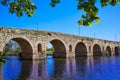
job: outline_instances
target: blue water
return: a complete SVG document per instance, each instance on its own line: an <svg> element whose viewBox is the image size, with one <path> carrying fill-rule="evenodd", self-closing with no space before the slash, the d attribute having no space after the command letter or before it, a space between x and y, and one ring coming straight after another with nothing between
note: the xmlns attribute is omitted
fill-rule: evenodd
<svg viewBox="0 0 120 80"><path fill-rule="evenodd" d="M61 58L63 59L57 58L59 59L48 56L46 59L46 60L27 61L21 61L18 57L12 56L14 57L8 57L6 63L4 64L0 64L0 80L120 80L120 58L119 56L115 57L116 56L108 57L102 57L92 58L94 57L80 58L82 57L78 58L74 59L75 58L67 59Z"/></svg>

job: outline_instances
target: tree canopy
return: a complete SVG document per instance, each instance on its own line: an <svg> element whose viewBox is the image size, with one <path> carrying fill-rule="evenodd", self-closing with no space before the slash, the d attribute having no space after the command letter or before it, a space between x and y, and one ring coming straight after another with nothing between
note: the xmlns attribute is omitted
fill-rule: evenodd
<svg viewBox="0 0 120 80"><path fill-rule="evenodd" d="M97 1L101 2L100 3L100 6L103 7L107 6L111 5L109 6L114 6L120 2L120 0L76 0L78 2L77 7L78 10L83 10L85 13L81 15L81 17L78 21L78 25L80 26L84 25L82 26L92 26L93 21L94 22L97 22L98 24L100 23L100 19L99 16L97 16L99 10L96 4ZM15 13L18 17L22 16L24 14L28 15L30 17L34 14L36 9L37 9L36 5L30 0L0 0L1 4L4 6L8 7L8 9L11 14ZM50 3L51 6L54 7L59 3L60 3L60 0L51 0Z"/></svg>

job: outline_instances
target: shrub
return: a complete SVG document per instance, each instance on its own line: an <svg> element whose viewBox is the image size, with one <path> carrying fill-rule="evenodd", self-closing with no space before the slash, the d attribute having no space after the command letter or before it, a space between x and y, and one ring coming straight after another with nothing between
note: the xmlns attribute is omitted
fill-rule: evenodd
<svg viewBox="0 0 120 80"><path fill-rule="evenodd" d="M3 64L6 60L5 59L5 54L6 56L5 52L0 52L0 64L2 62Z"/></svg>

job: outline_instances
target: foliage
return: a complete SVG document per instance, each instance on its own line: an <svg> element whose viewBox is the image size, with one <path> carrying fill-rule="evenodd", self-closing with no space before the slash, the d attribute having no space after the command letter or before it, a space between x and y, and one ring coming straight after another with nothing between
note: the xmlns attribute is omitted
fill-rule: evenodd
<svg viewBox="0 0 120 80"><path fill-rule="evenodd" d="M103 56L108 56L109 54L110 53L106 50L102 51L102 53Z"/></svg>
<svg viewBox="0 0 120 80"><path fill-rule="evenodd" d="M2 62L3 64L6 60L5 61L5 56L8 55L6 54L10 52L11 53L17 54L21 52L21 49L19 45L15 42L11 40L5 45L4 51L3 49L3 52L0 52L0 64ZM15 46L14 47L14 48L11 47ZM13 51L15 52L12 52Z"/></svg>
<svg viewBox="0 0 120 80"><path fill-rule="evenodd" d="M92 26L92 24L95 20L96 21L98 25L100 23L100 19L97 15L97 14L99 10L96 5L95 3L99 0L77 0L78 2L77 10L78 8L78 10L82 10L86 13L84 15L83 13L80 20L78 20L78 25L80 26L84 25L82 26ZM100 0L101 7L104 7L109 5L114 6L118 3L120 2L120 0ZM59 0L51 0L52 4L51 6L53 7L58 3L61 1Z"/></svg>
<svg viewBox="0 0 120 80"><path fill-rule="evenodd" d="M61 2L59 1L61 0L51 0L50 5L53 7L55 7L56 4Z"/></svg>
<svg viewBox="0 0 120 80"><path fill-rule="evenodd" d="M53 54L54 50L54 48L52 46L51 48L47 48L46 51L47 54Z"/></svg>
<svg viewBox="0 0 120 80"><path fill-rule="evenodd" d="M20 47L16 48L16 49L14 53L17 55L22 52Z"/></svg>
<svg viewBox="0 0 120 80"><path fill-rule="evenodd" d="M25 13L30 17L35 13L36 5L32 2L29 0L0 0L1 4L4 6L5 6L9 7L9 11L11 14L16 13L17 16L19 17L23 15Z"/></svg>
<svg viewBox="0 0 120 80"><path fill-rule="evenodd" d="M78 21L78 25L80 26L84 25L82 26L92 26L92 24L94 21L98 24L100 23L100 19L97 15L97 14L99 10L96 4L97 1L101 1L100 2L101 7L110 6L108 5L115 6L118 2L119 4L120 0L77 0L78 3L77 8L78 10L82 10L86 13L82 14L80 21L79 19ZM25 13L30 17L35 13L35 9L37 9L36 5L32 2L29 0L0 0L1 4L4 6L5 6L9 7L9 11L11 14L16 13L17 16L19 17L23 15ZM55 5L61 2L59 1L61 0L51 0L50 5L53 7L57 6Z"/></svg>
<svg viewBox="0 0 120 80"><path fill-rule="evenodd" d="M0 52L0 64L1 62L4 63L5 61L5 55L6 55L4 52Z"/></svg>
<svg viewBox="0 0 120 80"><path fill-rule="evenodd" d="M15 55L19 55L17 54L21 52L21 48L18 43L12 40L11 40L7 42L4 48L3 52L7 54L10 53L10 55L14 54Z"/></svg>

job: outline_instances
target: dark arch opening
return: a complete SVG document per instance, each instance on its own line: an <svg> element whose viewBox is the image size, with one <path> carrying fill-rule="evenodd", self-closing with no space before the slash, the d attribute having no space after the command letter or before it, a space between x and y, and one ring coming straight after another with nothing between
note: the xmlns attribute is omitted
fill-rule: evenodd
<svg viewBox="0 0 120 80"><path fill-rule="evenodd" d="M103 47L103 52L104 50L104 45Z"/></svg>
<svg viewBox="0 0 120 80"><path fill-rule="evenodd" d="M62 57L66 57L66 50L65 46L62 41L58 40L59 39L55 39L49 42L52 44L52 45L54 49L53 56L54 57L58 57L58 58Z"/></svg>
<svg viewBox="0 0 120 80"><path fill-rule="evenodd" d="M119 52L118 47L115 47L115 55L119 55Z"/></svg>
<svg viewBox="0 0 120 80"><path fill-rule="evenodd" d="M89 52L91 52L91 46L89 46Z"/></svg>
<svg viewBox="0 0 120 80"><path fill-rule="evenodd" d="M23 59L32 59L32 57L33 51L31 46L29 42L26 40L22 38L12 38L14 39L10 39L18 43L21 49L21 53L19 53L20 58Z"/></svg>
<svg viewBox="0 0 120 80"><path fill-rule="evenodd" d="M72 52L72 45L69 45L69 52Z"/></svg>
<svg viewBox="0 0 120 80"><path fill-rule="evenodd" d="M39 42L38 47L38 53L41 53L42 51L42 46Z"/></svg>
<svg viewBox="0 0 120 80"><path fill-rule="evenodd" d="M111 50L110 46L107 46L106 49L109 55L111 55Z"/></svg>
<svg viewBox="0 0 120 80"><path fill-rule="evenodd" d="M75 50L75 57L87 56L87 49L84 43L80 42L76 45Z"/></svg>
<svg viewBox="0 0 120 80"><path fill-rule="evenodd" d="M97 44L96 43L93 47L93 56L101 56L102 55L100 46Z"/></svg>

